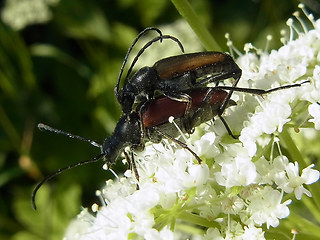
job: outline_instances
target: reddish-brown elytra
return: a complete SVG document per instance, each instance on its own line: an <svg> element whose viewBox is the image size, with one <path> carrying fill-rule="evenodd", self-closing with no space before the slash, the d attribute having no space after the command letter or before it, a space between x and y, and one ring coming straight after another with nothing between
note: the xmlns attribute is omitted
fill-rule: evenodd
<svg viewBox="0 0 320 240"><path fill-rule="evenodd" d="M162 96L164 97L160 97L149 103L146 109L141 116L141 120L144 127L148 128L160 125L167 122L169 117L172 116L175 118L180 118L184 116L187 105L186 103L173 100L167 97ZM200 89L195 89L187 92L192 99L192 105L190 109L191 112L200 107L203 107L204 102L203 101L208 94L211 95L209 96L206 104L213 105L218 104L220 107L226 97L228 93L225 91L217 89L210 94L209 91L213 88L202 88Z"/></svg>
<svg viewBox="0 0 320 240"><path fill-rule="evenodd" d="M218 84L219 82L229 78L233 78L234 82L232 86L235 87L240 79L242 71L234 61L228 54L221 52L200 52L187 54L183 54L162 59L157 62L151 67L144 67L138 70L133 76L129 77L134 65L145 50L154 43L166 39L170 39L177 42L182 52L184 51L183 46L177 38L169 35L164 35L158 30L159 36L152 39L140 50L134 59L129 69L122 89L120 89L120 82L124 68L131 50L138 40L147 30L143 30L133 43L129 49L123 63L115 89L115 93L122 108L123 114L127 114L133 111L137 111L147 102L155 98L155 93L157 92L173 100L188 103L185 112L187 116L192 104L192 97L184 92L194 89L207 88L209 83L214 83ZM230 90L218 112L220 116L226 107L233 91Z"/></svg>
<svg viewBox="0 0 320 240"><path fill-rule="evenodd" d="M153 67L156 69L160 81L173 79L179 77L188 73L193 73L195 79L199 77L205 76L207 74L218 72L227 69L234 70L235 66L231 57L225 53L219 52L200 52L198 53L193 53L174 56L162 59L155 63Z"/></svg>

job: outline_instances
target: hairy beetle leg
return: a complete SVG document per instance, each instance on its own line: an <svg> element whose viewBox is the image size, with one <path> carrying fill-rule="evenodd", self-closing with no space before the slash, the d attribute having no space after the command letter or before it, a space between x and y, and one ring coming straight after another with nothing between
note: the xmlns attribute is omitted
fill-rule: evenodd
<svg viewBox="0 0 320 240"><path fill-rule="evenodd" d="M136 190L137 190L141 189L139 188L139 184L138 184L140 179L137 169L136 164L134 159L134 155L132 150L131 153L131 158L129 155L125 150L124 153L127 163L128 161L129 167L134 174L136 179L138 183L137 182Z"/></svg>
<svg viewBox="0 0 320 240"><path fill-rule="evenodd" d="M169 139L174 142L181 146L183 148L189 151L197 160L200 165L202 161L200 157L191 149L187 146L188 145L174 138L166 133L162 131L156 127L153 127L154 130L166 138Z"/></svg>

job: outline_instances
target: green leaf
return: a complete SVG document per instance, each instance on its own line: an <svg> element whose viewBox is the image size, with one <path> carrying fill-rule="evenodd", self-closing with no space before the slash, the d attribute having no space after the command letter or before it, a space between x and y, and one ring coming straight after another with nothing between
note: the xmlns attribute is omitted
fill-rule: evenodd
<svg viewBox="0 0 320 240"><path fill-rule="evenodd" d="M78 213L80 204L80 195L81 191L78 185L73 185L63 189L59 187L59 189L55 189L53 194L48 185L43 185L36 196L36 202L38 209L37 211L33 210L31 206L30 197L21 198L17 198L13 205L16 217L26 230L21 231L14 235L14 239L61 239L71 219Z"/></svg>

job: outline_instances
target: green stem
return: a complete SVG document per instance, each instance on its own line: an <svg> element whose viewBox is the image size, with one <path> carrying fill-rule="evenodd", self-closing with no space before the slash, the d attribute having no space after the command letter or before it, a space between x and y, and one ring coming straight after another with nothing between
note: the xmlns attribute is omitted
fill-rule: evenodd
<svg viewBox="0 0 320 240"><path fill-rule="evenodd" d="M19 135L14 126L10 120L1 105L0 108L0 125L3 127L4 131L5 132L6 132L13 145L14 146L18 149L19 149L21 142L20 136Z"/></svg>
<svg viewBox="0 0 320 240"><path fill-rule="evenodd" d="M284 127L282 132L279 136L281 144L285 144L286 147L288 151L291 156L290 156L293 160L298 162L300 167L300 168L304 168L310 165L310 162L307 161L307 158L304 158L301 153L299 149L298 149L289 132L287 127Z"/></svg>
<svg viewBox="0 0 320 240"><path fill-rule="evenodd" d="M301 229L301 232L304 233L308 233L308 234L316 237L320 237L320 227L314 223L306 219L300 215L296 214L295 212L291 211L289 216L288 219L291 223L289 226L291 229L294 228Z"/></svg>
<svg viewBox="0 0 320 240"><path fill-rule="evenodd" d="M200 20L196 13L187 0L171 0L174 5L180 14L189 24L198 37L202 43L205 49L208 50L222 51L221 47L219 45L212 36L208 30Z"/></svg>
<svg viewBox="0 0 320 240"><path fill-rule="evenodd" d="M289 132L287 127L285 127L282 132L279 136L281 143L285 145L287 149L290 154L290 158L299 163L299 169L303 169L310 165L310 161L308 161L307 157L303 157L300 151L297 147L292 138ZM319 213L320 201L320 193L318 189L319 185L318 183L315 183L307 187L309 188L309 189L312 194L312 200L305 197L301 200L303 201L305 205L318 221L319 221L320 217Z"/></svg>
<svg viewBox="0 0 320 240"><path fill-rule="evenodd" d="M196 225L209 228L212 227L217 227L220 225L213 221L208 221L208 220L198 215L186 212L181 212L178 218L186 222L195 224Z"/></svg>
<svg viewBox="0 0 320 240"><path fill-rule="evenodd" d="M309 210L317 221L320 223L320 213L319 209L315 204L315 203L319 203L313 194L312 198L310 198L306 196L303 197L302 200L304 204Z"/></svg>

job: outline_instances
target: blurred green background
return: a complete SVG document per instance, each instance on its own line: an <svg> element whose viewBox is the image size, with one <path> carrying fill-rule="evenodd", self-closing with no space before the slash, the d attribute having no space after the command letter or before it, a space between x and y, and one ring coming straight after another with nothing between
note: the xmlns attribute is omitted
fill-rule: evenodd
<svg viewBox="0 0 320 240"><path fill-rule="evenodd" d="M150 26L160 27L165 35L169 33L163 29L179 29L182 33L181 43L187 42L185 51L190 52L193 45L201 50L201 43L196 37L188 38L193 34L184 32L180 24L187 27L172 2L164 0L18 0L7 0L0 3L1 16L0 25L0 212L0 239L60 239L70 220L80 212L80 206L89 207L98 200L95 196L95 191L104 185L104 181L113 177L108 171L102 171L102 162L77 168L57 177L41 188L37 197L38 211L34 212L31 208L30 196L35 184L48 174L70 164L88 159L98 154L99 150L85 143L47 132L40 132L35 125L40 122L83 136L100 141L111 134L121 112L113 91L122 62L127 50L139 31ZM236 47L242 50L244 43L251 42L258 47L264 48L267 34L273 35L272 48L280 47L280 30L285 28L285 22L297 8L298 1L292 0L281 1L275 0L231 0L227 1L215 0L191 0L190 4L197 14L204 27L208 29L223 51L228 51L224 34L229 32ZM305 4L317 16L320 12L320 5L318 0L306 0ZM171 54L159 45L148 50L151 57L160 57L155 52L158 46L163 54ZM119 162L114 169L119 175L127 169ZM154 65L149 59L139 64Z"/></svg>

